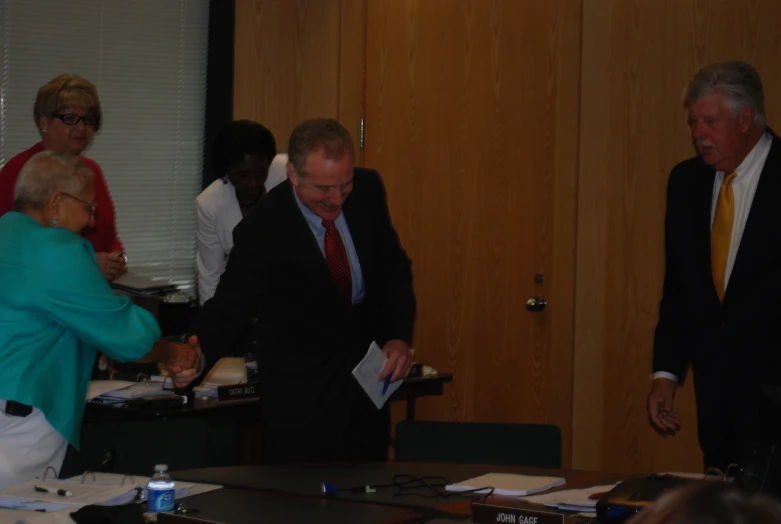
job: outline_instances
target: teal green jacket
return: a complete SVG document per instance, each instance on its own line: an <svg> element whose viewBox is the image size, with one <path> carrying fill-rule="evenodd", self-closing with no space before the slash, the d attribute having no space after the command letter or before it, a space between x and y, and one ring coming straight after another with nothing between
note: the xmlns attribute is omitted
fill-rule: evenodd
<svg viewBox="0 0 781 524"><path fill-rule="evenodd" d="M44 226L29 216L14 211L0 217L0 399L17 401L40 409L50 424L78 449L87 388L98 350L118 361L134 361L146 354L160 336L160 329L153 315L133 304L129 298L115 294L99 269L93 248L89 241L68 230Z"/></svg>

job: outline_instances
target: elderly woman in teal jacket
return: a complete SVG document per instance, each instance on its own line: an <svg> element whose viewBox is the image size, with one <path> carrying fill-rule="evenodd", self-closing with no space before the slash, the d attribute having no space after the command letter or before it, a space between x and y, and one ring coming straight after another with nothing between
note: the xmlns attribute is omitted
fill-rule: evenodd
<svg viewBox="0 0 781 524"><path fill-rule="evenodd" d="M15 210L0 218L0 489L36 478L50 465L59 471L68 443L79 448L79 435L91 370L98 350L118 361L165 362L178 387L186 386L199 374L201 355L195 338L187 344L175 344L160 339L160 329L154 317L147 311L134 305L129 298L115 294L101 273L93 247L78 233L93 224L96 209L93 172L76 157L65 153L46 151L35 155L22 169L15 190Z"/></svg>

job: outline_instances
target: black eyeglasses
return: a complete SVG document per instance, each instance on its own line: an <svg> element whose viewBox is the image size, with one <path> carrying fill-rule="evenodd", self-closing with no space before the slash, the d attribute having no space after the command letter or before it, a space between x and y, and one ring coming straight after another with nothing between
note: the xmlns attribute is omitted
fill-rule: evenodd
<svg viewBox="0 0 781 524"><path fill-rule="evenodd" d="M97 203L90 203L66 192L60 191L61 194L68 197L73 199L83 204L91 215L95 214L97 207Z"/></svg>
<svg viewBox="0 0 781 524"><path fill-rule="evenodd" d="M86 126L96 127L99 123L99 119L95 115L89 114L83 115L83 116L71 113L54 113L51 117L60 119L65 124L71 126L76 125L80 122L83 121Z"/></svg>

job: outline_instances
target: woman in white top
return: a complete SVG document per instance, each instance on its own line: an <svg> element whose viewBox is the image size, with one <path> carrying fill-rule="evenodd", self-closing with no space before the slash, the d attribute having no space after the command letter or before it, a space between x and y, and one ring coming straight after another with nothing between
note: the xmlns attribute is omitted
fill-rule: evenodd
<svg viewBox="0 0 781 524"><path fill-rule="evenodd" d="M233 245L233 229L263 194L286 178L287 154L276 155L276 142L271 132L260 124L247 120L238 120L229 124L220 131L213 147L213 170L219 177L196 198L197 226L197 264L199 301L201 305L213 296Z"/></svg>

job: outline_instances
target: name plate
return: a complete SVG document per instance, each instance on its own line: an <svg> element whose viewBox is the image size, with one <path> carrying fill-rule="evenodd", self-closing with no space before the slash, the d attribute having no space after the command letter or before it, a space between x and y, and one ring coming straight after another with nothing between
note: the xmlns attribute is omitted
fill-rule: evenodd
<svg viewBox="0 0 781 524"><path fill-rule="evenodd" d="M255 398L259 398L259 392L256 384L239 384L241 385L225 386L220 386L217 388L218 398L219 401L227 400L231 400Z"/></svg>
<svg viewBox="0 0 781 524"><path fill-rule="evenodd" d="M472 514L474 524L564 524L564 514L519 507L505 506L495 504L479 503L472 503Z"/></svg>

